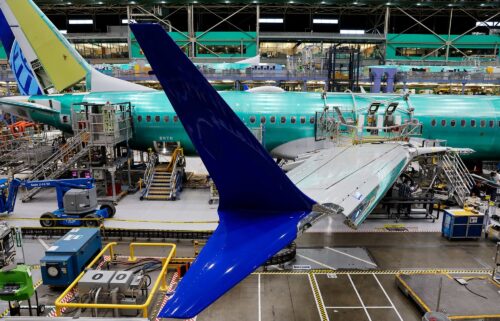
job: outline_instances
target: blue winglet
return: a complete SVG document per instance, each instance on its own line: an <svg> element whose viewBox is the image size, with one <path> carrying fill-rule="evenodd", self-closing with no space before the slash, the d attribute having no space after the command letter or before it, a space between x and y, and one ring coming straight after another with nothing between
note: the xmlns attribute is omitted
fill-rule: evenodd
<svg viewBox="0 0 500 321"><path fill-rule="evenodd" d="M220 197L218 213L220 218L219 226L178 286L174 294L158 316L166 318L190 318L196 315L296 238L298 225L311 211L315 202L302 193L286 176L250 131L162 28L155 24L132 24L131 28L144 53L218 189Z"/></svg>

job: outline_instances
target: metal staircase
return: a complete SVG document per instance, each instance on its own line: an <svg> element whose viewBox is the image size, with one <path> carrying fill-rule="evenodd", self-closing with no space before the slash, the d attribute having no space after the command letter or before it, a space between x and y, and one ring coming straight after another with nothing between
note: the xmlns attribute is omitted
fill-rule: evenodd
<svg viewBox="0 0 500 321"><path fill-rule="evenodd" d="M90 134L86 131L83 131L68 139L65 145L61 147L54 153L35 168L27 179L30 180L39 180L56 179L63 175L74 164L84 156L88 155L90 147L88 143ZM30 190L23 196L22 201L25 202L30 200L42 190L39 188L35 188Z"/></svg>
<svg viewBox="0 0 500 321"><path fill-rule="evenodd" d="M470 195L470 191L474 185L474 181L472 177L459 155L455 152L446 152L441 159L441 168L445 175L449 185L450 189L450 194L454 194L453 195L456 201L460 206L463 206L466 198Z"/></svg>
<svg viewBox="0 0 500 321"><path fill-rule="evenodd" d="M52 146L51 146L53 137L51 137L45 132L34 131L30 130L22 133L17 136L8 134L4 134L0 135L0 174L4 175L8 174L11 175L28 169L38 165L42 161L51 154Z"/></svg>
<svg viewBox="0 0 500 321"><path fill-rule="evenodd" d="M170 162L166 164L159 164L151 170L151 163L148 164L149 170L147 168L145 175L145 179L146 187L140 200L146 199L147 200L176 200L182 187L182 182L184 174L185 161L182 148L176 148L173 153Z"/></svg>

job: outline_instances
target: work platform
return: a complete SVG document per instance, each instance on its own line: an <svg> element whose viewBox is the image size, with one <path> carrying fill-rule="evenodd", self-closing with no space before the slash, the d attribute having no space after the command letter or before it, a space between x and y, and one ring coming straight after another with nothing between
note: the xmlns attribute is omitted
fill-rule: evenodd
<svg viewBox="0 0 500 321"><path fill-rule="evenodd" d="M451 320L500 320L500 285L492 280L490 275L466 274L462 275L438 274L433 274L414 274L408 275L402 274L396 276L396 282L401 291L410 298L421 310L426 312L438 310L448 315ZM464 282L464 285L458 282ZM440 284L442 282L441 291Z"/></svg>

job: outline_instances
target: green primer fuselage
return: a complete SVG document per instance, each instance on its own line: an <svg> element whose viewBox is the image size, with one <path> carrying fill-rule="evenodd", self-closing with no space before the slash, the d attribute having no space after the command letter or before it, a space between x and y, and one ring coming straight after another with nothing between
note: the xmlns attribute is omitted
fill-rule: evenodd
<svg viewBox="0 0 500 321"><path fill-rule="evenodd" d="M356 110L360 113L366 113L366 109L372 101L397 101L402 111L410 107L414 108L414 117L423 124L422 138L446 140L448 146L475 149L474 158L496 160L500 158L500 97L492 96L413 95L406 101L401 96L386 94L369 94L329 93L326 101L329 106L337 106L343 111ZM162 91L155 92L112 92L42 96L31 96L30 101L36 101L52 99L61 102L60 115L48 116L42 113L31 112L31 116L34 120L49 124L65 131L71 131L71 121L63 123L63 115L70 117L72 105L79 102L100 103L132 102L133 110L134 135L130 142L131 148L143 150L153 146L154 142L180 142L187 154L196 154L195 149L170 103ZM219 93L247 126L257 128L265 118L265 147L270 151L282 144L304 138L313 138L315 134L314 120L317 112L321 112L324 107L324 102L319 93L288 92L276 93L222 92ZM405 112L397 111L403 120L408 117ZM286 122L281 122L283 116Z"/></svg>

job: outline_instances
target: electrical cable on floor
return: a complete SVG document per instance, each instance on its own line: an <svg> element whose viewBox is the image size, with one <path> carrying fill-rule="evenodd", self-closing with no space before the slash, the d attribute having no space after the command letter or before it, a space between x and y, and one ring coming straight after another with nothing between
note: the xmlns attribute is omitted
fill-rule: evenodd
<svg viewBox="0 0 500 321"><path fill-rule="evenodd" d="M469 288L468 288L467 284L464 284L464 286L467 290L473 294L487 300L489 299L487 297L473 291Z"/></svg>

